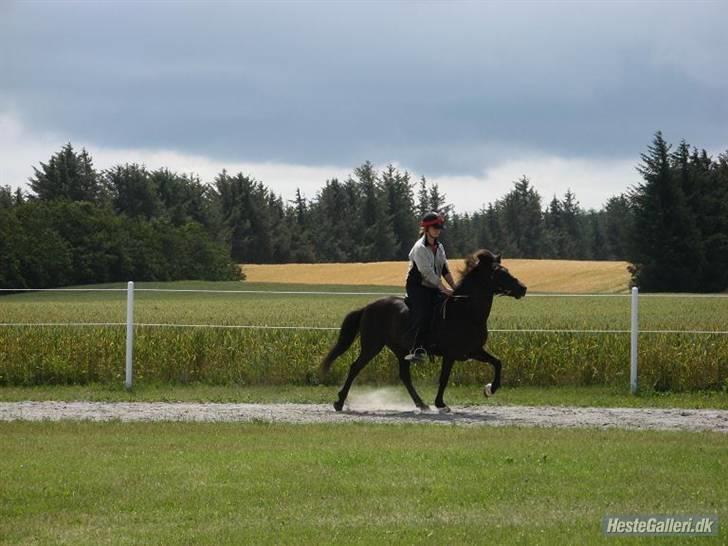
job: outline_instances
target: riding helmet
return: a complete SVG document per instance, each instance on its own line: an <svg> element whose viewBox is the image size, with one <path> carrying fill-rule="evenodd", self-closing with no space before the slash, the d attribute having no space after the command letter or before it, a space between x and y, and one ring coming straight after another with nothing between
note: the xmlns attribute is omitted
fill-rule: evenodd
<svg viewBox="0 0 728 546"><path fill-rule="evenodd" d="M445 220L443 216L437 212L428 212L421 218L420 226L424 227L428 227L432 226L436 227L440 229L444 229L444 224Z"/></svg>

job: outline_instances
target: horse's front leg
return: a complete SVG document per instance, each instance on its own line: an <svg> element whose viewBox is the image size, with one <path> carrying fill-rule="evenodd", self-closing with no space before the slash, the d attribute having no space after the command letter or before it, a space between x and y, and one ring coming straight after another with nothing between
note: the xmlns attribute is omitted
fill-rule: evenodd
<svg viewBox="0 0 728 546"><path fill-rule="evenodd" d="M494 379L492 383L489 383L484 386L484 393L487 398L492 395L500 388L501 382L501 371L502 365L500 360L493 355L487 352L484 348L480 348L480 350L471 355L471 358L483 362L491 364L494 369Z"/></svg>
<svg viewBox="0 0 728 546"><path fill-rule="evenodd" d="M443 399L443 395L448 383L452 367L454 363L454 359L447 357L443 357L438 390L435 401L435 405L441 412L446 413L450 411L450 409L445 403Z"/></svg>

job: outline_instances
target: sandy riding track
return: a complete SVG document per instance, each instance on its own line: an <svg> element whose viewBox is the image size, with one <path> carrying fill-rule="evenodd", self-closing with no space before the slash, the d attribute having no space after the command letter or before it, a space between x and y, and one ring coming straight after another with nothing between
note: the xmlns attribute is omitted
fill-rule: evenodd
<svg viewBox="0 0 728 546"><path fill-rule="evenodd" d="M336 423L358 422L395 424L416 423L479 426L512 426L618 428L648 430L715 431L728 433L728 410L703 410L638 408L607 408L539 406L474 406L454 407L451 413L419 412L408 408L380 409L353 406L347 411L336 413L331 405L307 404L169 403L128 402L47 402L0 402L0 421L82 420L227 422Z"/></svg>

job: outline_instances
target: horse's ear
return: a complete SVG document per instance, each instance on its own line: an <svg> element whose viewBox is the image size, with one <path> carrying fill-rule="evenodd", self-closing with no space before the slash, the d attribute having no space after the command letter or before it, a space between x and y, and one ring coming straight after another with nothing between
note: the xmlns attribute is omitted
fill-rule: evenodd
<svg viewBox="0 0 728 546"><path fill-rule="evenodd" d="M501 263L502 254L497 254L495 257L495 262L499 264Z"/></svg>

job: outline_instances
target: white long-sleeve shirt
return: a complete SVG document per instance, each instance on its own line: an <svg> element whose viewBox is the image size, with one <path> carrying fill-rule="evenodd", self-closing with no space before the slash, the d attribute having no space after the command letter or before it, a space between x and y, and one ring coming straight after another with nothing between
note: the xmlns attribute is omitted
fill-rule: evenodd
<svg viewBox="0 0 728 546"><path fill-rule="evenodd" d="M436 250L434 253L431 247L426 244L426 235L424 235L416 241L409 253L410 264L407 277L407 283L414 282L419 282L423 285L432 288L439 288L441 275L449 273L447 261L443 245L436 241Z"/></svg>

